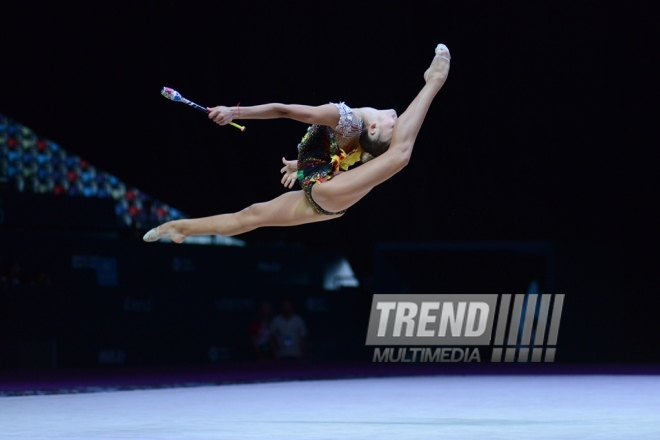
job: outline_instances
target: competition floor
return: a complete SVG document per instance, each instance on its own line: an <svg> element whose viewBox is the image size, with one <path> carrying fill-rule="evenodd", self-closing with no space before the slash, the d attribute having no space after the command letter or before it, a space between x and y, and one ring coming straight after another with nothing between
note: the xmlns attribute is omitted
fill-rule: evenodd
<svg viewBox="0 0 660 440"><path fill-rule="evenodd" d="M97 392L66 394L0 397L0 439L11 439L375 439L660 439L660 375L567 375L545 376L523 375L493 375L471 376L448 375L443 376L299 381Z"/></svg>

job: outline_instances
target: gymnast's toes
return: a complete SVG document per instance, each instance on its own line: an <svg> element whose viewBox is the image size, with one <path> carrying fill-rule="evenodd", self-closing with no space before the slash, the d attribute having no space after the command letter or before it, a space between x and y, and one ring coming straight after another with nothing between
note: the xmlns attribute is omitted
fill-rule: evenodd
<svg viewBox="0 0 660 440"><path fill-rule="evenodd" d="M447 76L451 57L448 48L443 44L438 44L435 50L435 56L431 65L424 74L424 78L427 83L429 79L432 75L435 78L444 82Z"/></svg>
<svg viewBox="0 0 660 440"><path fill-rule="evenodd" d="M435 50L435 54L439 56L443 56L447 58L447 59L451 59L449 50L446 45L442 44L438 44Z"/></svg>
<svg viewBox="0 0 660 440"><path fill-rule="evenodd" d="M166 224L150 230L143 237L144 242L153 242L157 241L162 238L167 237L172 241L176 243L181 243L185 240L186 236L179 233L172 225ZM163 226L163 229L160 227Z"/></svg>
<svg viewBox="0 0 660 440"><path fill-rule="evenodd" d="M159 240L161 237L159 233L159 228L154 228L150 230L143 236L143 240L146 242L153 242Z"/></svg>

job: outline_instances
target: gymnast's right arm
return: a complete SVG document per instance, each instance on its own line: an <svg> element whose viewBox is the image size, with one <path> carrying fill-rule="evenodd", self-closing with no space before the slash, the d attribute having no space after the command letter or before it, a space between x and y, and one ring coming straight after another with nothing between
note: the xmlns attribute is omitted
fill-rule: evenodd
<svg viewBox="0 0 660 440"><path fill-rule="evenodd" d="M292 104L271 103L267 104L248 107L237 106L233 107L215 106L217 107L207 108L209 118L220 125L225 125L235 119L266 119L287 118L296 120L305 123L323 125L334 127L338 125L339 117L339 112L335 105L329 104L318 106L311 106Z"/></svg>

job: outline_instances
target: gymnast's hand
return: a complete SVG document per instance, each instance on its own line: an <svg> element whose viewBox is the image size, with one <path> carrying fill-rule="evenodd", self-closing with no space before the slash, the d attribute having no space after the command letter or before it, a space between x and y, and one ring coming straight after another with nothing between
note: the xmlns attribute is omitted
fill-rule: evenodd
<svg viewBox="0 0 660 440"><path fill-rule="evenodd" d="M284 186L291 189L297 180L297 160L286 160L283 156L282 161L285 166L281 169L281 173L283 173L283 176L281 182Z"/></svg>
<svg viewBox="0 0 660 440"><path fill-rule="evenodd" d="M215 122L220 125L225 125L232 121L233 117L231 109L227 107L221 106L217 106L212 108L207 107L208 112L208 117Z"/></svg>

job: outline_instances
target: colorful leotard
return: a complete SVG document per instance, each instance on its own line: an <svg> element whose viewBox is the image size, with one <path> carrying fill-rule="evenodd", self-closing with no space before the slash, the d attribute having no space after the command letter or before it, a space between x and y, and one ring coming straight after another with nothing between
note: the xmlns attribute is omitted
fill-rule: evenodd
<svg viewBox="0 0 660 440"><path fill-rule="evenodd" d="M343 214L345 210L336 213L325 211L312 199L312 188L315 183L321 183L331 179L340 169L345 170L360 160L361 155L363 151L359 144L358 140L364 125L362 119L353 114L353 110L343 103L332 103L338 108L340 116L339 123L336 128L320 125L311 125L298 146L298 169L297 178L309 201L316 211L322 214L330 215Z"/></svg>

